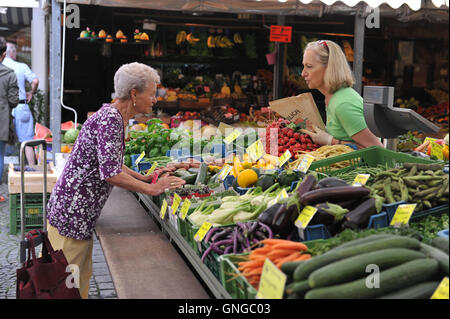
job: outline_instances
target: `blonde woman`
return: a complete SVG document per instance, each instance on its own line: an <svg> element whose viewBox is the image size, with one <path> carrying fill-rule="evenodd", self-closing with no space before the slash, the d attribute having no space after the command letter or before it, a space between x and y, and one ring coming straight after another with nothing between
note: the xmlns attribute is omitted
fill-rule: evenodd
<svg viewBox="0 0 450 319"><path fill-rule="evenodd" d="M354 80L353 75L342 49L334 42L327 40L321 40L309 43L305 49L303 57L303 67L302 76L310 89L317 89L324 95L326 108L326 132L315 126L312 127L313 131L309 130L301 130L305 133L311 136L312 140L318 145L355 144L359 148L365 148L371 146L383 146L379 139L369 130L365 121L363 111L363 99L352 87Z"/></svg>
<svg viewBox="0 0 450 319"><path fill-rule="evenodd" d="M161 194L166 189L174 189L183 185L185 181L173 176L159 179L156 184L148 184L153 176L144 176L123 165L124 139L124 126L138 113L150 113L152 107L156 102L156 87L159 82L159 77L154 69L146 65L138 63L132 63L121 66L114 76L114 84L116 99L113 104L105 104L93 115L86 120L80 132L70 156L53 190L48 203L48 236L53 248L57 250L62 249L69 264L77 265L79 270L79 291L82 298L88 298L89 282L92 272L92 250L93 244L92 237L96 222L114 186L154 196Z"/></svg>

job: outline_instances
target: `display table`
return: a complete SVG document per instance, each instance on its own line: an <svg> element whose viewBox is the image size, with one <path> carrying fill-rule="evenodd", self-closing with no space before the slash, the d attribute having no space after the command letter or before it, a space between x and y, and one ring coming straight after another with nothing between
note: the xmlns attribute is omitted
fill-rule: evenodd
<svg viewBox="0 0 450 319"><path fill-rule="evenodd" d="M139 195L142 199L144 206L149 208L149 212L138 202L133 194L123 189L115 187L108 200L96 225L96 232L102 247L114 284L118 298L157 299L201 299L210 298L209 294L174 246L170 243L172 239L181 249L188 259L192 260L190 255L173 230L163 227L163 232L167 231L168 236L162 232L151 216L155 215L156 208L149 199ZM217 298L227 298L226 290L215 288L221 283L208 281L209 276L201 273L206 270L200 267L199 274Z"/></svg>

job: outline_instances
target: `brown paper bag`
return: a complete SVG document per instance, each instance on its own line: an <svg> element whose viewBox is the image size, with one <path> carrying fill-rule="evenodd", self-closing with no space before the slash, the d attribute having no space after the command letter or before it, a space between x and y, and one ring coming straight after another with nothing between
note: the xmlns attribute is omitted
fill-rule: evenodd
<svg viewBox="0 0 450 319"><path fill-rule="evenodd" d="M322 119L319 111L315 103L311 93L304 93L297 96L285 98L269 102L271 110L277 113L284 118L292 122L294 122L299 119L308 120L323 130L325 130L325 125Z"/></svg>

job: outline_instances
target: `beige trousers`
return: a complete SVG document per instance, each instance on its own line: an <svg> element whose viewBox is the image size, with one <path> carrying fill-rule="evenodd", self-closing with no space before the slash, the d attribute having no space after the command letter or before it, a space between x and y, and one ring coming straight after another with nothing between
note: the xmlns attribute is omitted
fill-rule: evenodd
<svg viewBox="0 0 450 319"><path fill-rule="evenodd" d="M66 258L69 265L73 264L78 266L79 270L79 282L80 286L79 288L80 294L83 299L87 299L89 291L89 284L92 273L92 260L93 240L78 240L60 235L57 229L52 226L47 222L48 238L54 250L62 250Z"/></svg>

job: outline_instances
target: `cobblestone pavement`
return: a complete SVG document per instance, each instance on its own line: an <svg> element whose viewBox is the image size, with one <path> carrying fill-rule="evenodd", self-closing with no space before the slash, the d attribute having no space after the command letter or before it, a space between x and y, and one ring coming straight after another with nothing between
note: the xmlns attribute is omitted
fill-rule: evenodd
<svg viewBox="0 0 450 319"><path fill-rule="evenodd" d="M16 235L10 234L9 205L8 195L7 172L5 168L0 189L0 195L5 196L5 201L0 203L0 299L16 299L16 269L20 268L18 254L18 250L20 239L20 233ZM117 298L116 292L109 271L100 243L94 235L93 258L93 275L90 280L89 299L106 299Z"/></svg>

